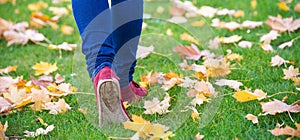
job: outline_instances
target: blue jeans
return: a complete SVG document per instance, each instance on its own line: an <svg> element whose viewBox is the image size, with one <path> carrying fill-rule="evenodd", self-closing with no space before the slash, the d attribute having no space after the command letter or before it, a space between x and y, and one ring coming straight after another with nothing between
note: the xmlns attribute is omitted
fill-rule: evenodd
<svg viewBox="0 0 300 140"><path fill-rule="evenodd" d="M143 0L111 0L111 8L109 8L108 0L72 0L73 13L82 39L82 51L86 59L87 69L92 80L95 76L103 67L108 66L114 70L120 79L120 84L121 88L126 87L133 78L134 69L136 65L136 53L142 28L143 6Z"/></svg>

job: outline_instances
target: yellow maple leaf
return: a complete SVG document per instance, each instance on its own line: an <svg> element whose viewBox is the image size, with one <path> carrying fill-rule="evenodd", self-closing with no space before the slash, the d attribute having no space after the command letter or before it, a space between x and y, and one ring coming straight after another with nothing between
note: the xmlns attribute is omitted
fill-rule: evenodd
<svg viewBox="0 0 300 140"><path fill-rule="evenodd" d="M124 122L123 125L125 129L129 129L137 132L139 136L140 137L146 139L161 139L166 140L170 137L174 136L174 135L171 131L167 131L169 128L163 125L159 124L152 124L148 121L144 119L140 116L133 115L132 118L133 122L129 121Z"/></svg>
<svg viewBox="0 0 300 140"><path fill-rule="evenodd" d="M256 0L252 0L251 3L251 7L254 9L256 9L257 5L257 1Z"/></svg>
<svg viewBox="0 0 300 140"><path fill-rule="evenodd" d="M0 70L0 74L5 73L6 74L13 71L16 71L17 67L18 66L8 66L8 67L1 69Z"/></svg>
<svg viewBox="0 0 300 140"><path fill-rule="evenodd" d="M277 5L279 9L285 11L289 11L289 7L287 6L285 2L278 2Z"/></svg>
<svg viewBox="0 0 300 140"><path fill-rule="evenodd" d="M184 33L180 35L181 40L183 40L191 42L197 44L195 45L200 45L200 42L195 39L195 38L190 35L186 33Z"/></svg>
<svg viewBox="0 0 300 140"><path fill-rule="evenodd" d="M39 63L37 63L33 66L32 67L35 71L35 75L40 75L42 74L47 75L57 70L58 69L55 62L55 64L53 64L53 65L46 62L42 62L42 61Z"/></svg>
<svg viewBox="0 0 300 140"><path fill-rule="evenodd" d="M258 97L252 93L248 91L244 90L243 91L239 91L235 92L232 96L238 101L241 102L245 102L258 99Z"/></svg>
<svg viewBox="0 0 300 140"><path fill-rule="evenodd" d="M8 99L13 103L14 103L13 107L18 108L24 106L30 103L31 101L31 97L29 97L26 93L26 89L22 89L20 90L16 87L15 86L11 86L8 93L3 93L4 98Z"/></svg>

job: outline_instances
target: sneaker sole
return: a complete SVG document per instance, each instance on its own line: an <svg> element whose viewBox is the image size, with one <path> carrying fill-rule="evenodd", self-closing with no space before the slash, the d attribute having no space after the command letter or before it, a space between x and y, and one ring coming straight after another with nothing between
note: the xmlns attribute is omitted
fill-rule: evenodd
<svg viewBox="0 0 300 140"><path fill-rule="evenodd" d="M97 89L99 94L98 108L100 108L99 119L99 124L101 128L104 125L108 125L116 123L121 123L126 121L130 119L128 117L123 110L120 100L120 87L118 81L115 79L105 79L107 80L103 80L99 81Z"/></svg>

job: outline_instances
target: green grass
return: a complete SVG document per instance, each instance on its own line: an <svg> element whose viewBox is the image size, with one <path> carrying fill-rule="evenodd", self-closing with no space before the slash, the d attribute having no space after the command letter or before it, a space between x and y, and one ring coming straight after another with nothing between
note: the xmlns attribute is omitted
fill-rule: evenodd
<svg viewBox="0 0 300 140"><path fill-rule="evenodd" d="M171 139L194 139L194 136L199 132L204 135L206 139L284 139L288 136L275 137L266 130L275 128L276 123L284 123L295 128L287 113L278 114L275 116L268 115L259 117L259 125L254 125L249 121L245 119L246 114L250 113L256 115L261 113L261 107L258 101L252 101L245 103L240 103L230 96L225 96L219 99L220 106L216 114L208 124L204 128L199 128L199 124L195 122L190 118L186 120L180 120L184 122L179 128L175 130L175 136ZM243 56L243 60L235 65L231 74L225 78L241 81L247 87L253 89L261 89L271 95L278 92L285 91L291 91L296 92L292 82L281 78L283 77L282 67L270 67L271 58L277 54L286 59L295 62L298 69L300 64L300 40L295 40L293 47L282 50L275 49L280 44L300 35L300 29L292 33L282 33L278 39L272 42L273 48L277 51L273 53L265 53L257 43L250 49L244 49L240 48L235 44L223 45L219 53L226 53L227 48ZM65 114L55 115L50 115L47 111L39 112L33 112L29 109L25 109L6 116L1 116L0 121L3 123L8 120L9 125L6 135L12 138L20 138L25 130L32 131L43 126L34 120L38 117L43 118L46 123L55 125L55 129L49 135L36 137L39 139L106 139L109 137L89 122L88 118L94 116L86 116L78 110L85 101L80 99L88 99L94 97L78 97L75 95L71 95L66 98L67 103L71 104L72 110ZM31 43L24 46L18 45L14 45L10 47L6 47L7 42L2 39L0 41L0 69L10 65L18 65L17 71L9 74L14 77L23 75L24 79L29 80L29 75L34 75L34 71L30 68L39 61L44 61L52 63L57 63L59 73L66 77L67 81L80 86L79 91L91 92L89 77L84 77L86 82L81 82L77 79L71 76L72 73L86 75L85 69L76 67L81 65L82 60L74 59L74 55L80 55L79 52L62 52L62 59L59 58L59 52ZM141 44L146 45L154 45L156 50L159 54L152 54L146 58L138 61L138 65L136 69L135 78L137 81L141 75L146 75L149 71L159 72L168 72L172 70L176 72L182 72L176 63L183 61L175 53L171 53L173 47L180 44L189 45L188 42L180 40L180 34L184 32L197 33L197 30L185 30L184 26L180 27L174 24L168 23L162 20L154 19L146 19L148 26L143 32ZM227 16L217 16L223 21L234 21L241 22L245 20L265 21L269 15L275 16L279 14L285 17L291 16L295 18L299 18L300 14L291 10L287 12L280 11L276 5L277 1L265 0L258 1L258 5L256 9L259 15L253 16L254 10L249 6L250 0L239 1L231 0L218 0L202 1L198 0L196 4L199 6L204 5L232 9L241 9L245 11L245 16L240 18L231 18ZM0 17L14 22L29 21L31 12L27 9L27 5L37 1L31 0L21 1L17 1L17 5L13 7L10 3L0 4ZM64 42L75 43L80 43L80 37L71 13L59 21L59 25L67 24L73 26L75 30L74 35L64 35L59 30L54 30L50 27L38 29L41 33L45 34L47 38L56 44ZM236 34L243 36L243 40L258 42L261 35L268 33L270 30L265 23L263 27L252 29L250 33L246 33L246 29L238 30L231 32L227 30L214 28L202 31L206 33L202 36L196 35L200 40L208 35L224 36L228 36ZM179 97L185 96L185 90L179 87L170 89L169 93L172 98L172 107L179 104ZM300 99L299 92L296 94L281 94L273 97L279 100L288 95L287 103L290 104ZM128 109L130 114L142 115L143 110L141 104L136 104ZM168 6L161 2L145 4L145 12L149 13L157 8L158 5ZM144 118L151 121L161 121L169 115L143 115ZM152 86L150 89L151 96L145 98L150 99L154 96L161 96L162 91L158 88ZM296 122L300 122L300 113L290 115ZM165 33L168 28L172 29L174 35L166 38ZM227 88L220 94L228 94L234 91ZM168 15L154 15L152 16L168 18ZM52 6L65 6L71 3L65 3ZM296 3L296 0L289 5L291 9ZM43 13L50 14L47 9L43 9ZM203 107L199 108L200 113L205 108ZM20 13L15 15L16 8ZM206 21L211 22L207 17ZM51 6L51 1L47 0Z"/></svg>

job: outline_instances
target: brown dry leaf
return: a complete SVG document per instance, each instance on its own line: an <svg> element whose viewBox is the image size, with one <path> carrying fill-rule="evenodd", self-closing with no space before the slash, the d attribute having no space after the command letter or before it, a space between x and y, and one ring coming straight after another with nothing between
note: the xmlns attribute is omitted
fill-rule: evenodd
<svg viewBox="0 0 300 140"><path fill-rule="evenodd" d="M143 46L138 46L138 48L136 53L136 57L138 60L138 58L142 59L146 57L151 53L154 51L154 46L150 45L152 46L147 47Z"/></svg>
<svg viewBox="0 0 300 140"><path fill-rule="evenodd" d="M228 87L232 88L236 90L239 90L239 87L244 85L242 83L235 80L221 79L219 81L218 79L215 83L216 85L223 86L230 86Z"/></svg>
<svg viewBox="0 0 300 140"><path fill-rule="evenodd" d="M296 70L292 64L288 69L283 69L283 70L285 77L284 75L283 79L287 79L287 80L291 79L296 78L297 75L298 77L299 73L299 68L296 68Z"/></svg>
<svg viewBox="0 0 300 140"><path fill-rule="evenodd" d="M152 140L159 139L168 140L168 138L174 136L174 134L170 131L168 131L169 128L163 125L157 124L152 124L148 121L144 119L141 117L134 115L132 115L132 120L134 121L127 121L123 123L124 128L127 129L135 131L137 131L138 136L144 139L148 139Z"/></svg>
<svg viewBox="0 0 300 140"><path fill-rule="evenodd" d="M32 99L33 105L31 105L31 108L35 111L42 111L42 108L43 110L45 104L51 101L50 96L49 97L50 92L45 88L42 87L40 90L38 89L33 88L31 89L32 93L30 95Z"/></svg>
<svg viewBox="0 0 300 140"><path fill-rule="evenodd" d="M13 25L11 22L7 21L4 19L0 18L0 39L2 35L2 34L9 29L10 29L11 25L12 27Z"/></svg>
<svg viewBox="0 0 300 140"><path fill-rule="evenodd" d="M59 18L60 18L60 16L56 16L51 18L49 16L42 14L44 13L39 12L35 12L31 14L30 19L30 23L31 25L36 27L39 28L44 27L42 26L50 25L53 29L57 29L58 27L57 23Z"/></svg>
<svg viewBox="0 0 300 140"><path fill-rule="evenodd" d="M77 45L78 44L70 44L66 42L62 42L64 43L57 45L51 44L47 47L50 49L59 50L74 51L76 49Z"/></svg>
<svg viewBox="0 0 300 140"><path fill-rule="evenodd" d="M230 64L225 60L227 59L223 58L219 57L221 58L211 58L205 59L204 63L203 64L207 69L207 76L212 77L225 76L231 73L230 68Z"/></svg>
<svg viewBox="0 0 300 140"><path fill-rule="evenodd" d="M294 7L294 11L299 12L300 12L300 3L297 3Z"/></svg>
<svg viewBox="0 0 300 140"><path fill-rule="evenodd" d="M70 35L72 34L74 30L73 27L69 26L64 24L64 25L61 26L61 30L63 34Z"/></svg>
<svg viewBox="0 0 300 140"><path fill-rule="evenodd" d="M246 41L240 41L238 44L239 47L244 48L251 48L252 46L252 42Z"/></svg>
<svg viewBox="0 0 300 140"><path fill-rule="evenodd" d="M169 13L173 16L183 16L185 12L185 9L177 7L176 5L172 5L174 6L170 6L169 9Z"/></svg>
<svg viewBox="0 0 300 140"><path fill-rule="evenodd" d="M64 82L65 80L61 75L57 73L55 76L55 83L59 84Z"/></svg>
<svg viewBox="0 0 300 140"><path fill-rule="evenodd" d="M0 70L0 74L4 74L2 73L7 74L10 72L15 71L16 71L17 67L18 66L8 66L8 67L1 69Z"/></svg>
<svg viewBox="0 0 300 140"><path fill-rule="evenodd" d="M292 32L298 29L299 27L300 29L300 18L293 20L293 18L291 17L287 18L283 18L280 16L277 17L269 16L269 18L266 22L267 26L268 24L270 28L277 31L281 32L285 32L287 31Z"/></svg>
<svg viewBox="0 0 300 140"><path fill-rule="evenodd" d="M44 108L45 110L49 110L51 111L48 113L53 114L55 115L59 113L63 113L68 112L66 111L71 109L71 108L65 101L64 99L60 99L56 102L49 102L45 104Z"/></svg>
<svg viewBox="0 0 300 140"><path fill-rule="evenodd" d="M199 106L205 102L209 102L209 99L205 96L202 94L197 94L195 98L191 101L191 106L192 104L195 108L197 104L198 106L199 104Z"/></svg>
<svg viewBox="0 0 300 140"><path fill-rule="evenodd" d="M279 55L275 55L277 56L272 57L271 62L271 66L281 66L282 64L289 63L289 61L285 60L281 57Z"/></svg>
<svg viewBox="0 0 300 140"><path fill-rule="evenodd" d="M262 26L263 24L263 22L257 21L251 21L247 20L243 22L241 26L245 28L251 29Z"/></svg>
<svg viewBox="0 0 300 140"><path fill-rule="evenodd" d="M0 93L3 92L4 92L10 87L15 84L17 84L20 80L20 78L17 78L13 79L12 77L8 76L2 76L4 77L0 77Z"/></svg>
<svg viewBox="0 0 300 140"><path fill-rule="evenodd" d="M14 30L9 30L4 32L4 34L3 34L6 40L8 41L7 46L9 46L13 44L20 44L25 45L30 39L33 42L39 42L47 39L45 37L43 34L37 32L36 30L29 29L23 32L19 32Z"/></svg>
<svg viewBox="0 0 300 140"><path fill-rule="evenodd" d="M294 40L292 40L287 42L286 42L279 45L278 48L283 49L286 47L291 47L293 44Z"/></svg>
<svg viewBox="0 0 300 140"><path fill-rule="evenodd" d="M217 95L217 93L214 88L210 82L207 82L202 80L197 82L196 82L194 86L194 89L198 91L199 93L209 97L216 97Z"/></svg>
<svg viewBox="0 0 300 140"><path fill-rule="evenodd" d="M145 109L144 114L153 114L157 113L161 115L162 114L164 114L170 112L168 109L170 106L169 101L170 103L170 97L168 93L165 93L165 96L163 100L161 101L158 100L158 98L153 98L153 100L151 101L145 101L144 107L146 110Z"/></svg>
<svg viewBox="0 0 300 140"><path fill-rule="evenodd" d="M204 139L205 136L200 134L201 133L197 133L195 136L196 140L200 140Z"/></svg>
<svg viewBox="0 0 300 140"><path fill-rule="evenodd" d="M281 101L275 99L274 101L263 103L261 105L262 107L262 111L266 114L275 115L276 113L280 113L287 112L296 113L300 112L300 108L299 104L296 104L300 101L294 103L290 105L287 104Z"/></svg>
<svg viewBox="0 0 300 140"><path fill-rule="evenodd" d="M181 56L187 59L194 60L199 60L201 56L199 48L196 45L192 44L190 45L192 46L178 46L173 49L174 51L179 53L180 55Z"/></svg>
<svg viewBox="0 0 300 140"><path fill-rule="evenodd" d="M300 131L299 129L297 130L293 128L289 127L291 126L286 125L285 128L276 128L272 130L267 130L270 132L275 136L279 136L286 135L300 138Z"/></svg>
<svg viewBox="0 0 300 140"><path fill-rule="evenodd" d="M0 114L6 113L7 112L11 110L12 108L12 104L2 97L0 97Z"/></svg>
<svg viewBox="0 0 300 140"><path fill-rule="evenodd" d="M8 93L3 93L3 97L7 99L11 102L13 103L13 107L18 108L26 105L30 103L31 101L31 97L26 93L26 89L19 89L15 86L11 86Z"/></svg>
<svg viewBox="0 0 300 140"><path fill-rule="evenodd" d="M49 7L49 11L50 11L55 15L59 17L60 17L64 15L68 15L69 14L69 10L68 12L67 8L63 7Z"/></svg>
<svg viewBox="0 0 300 140"><path fill-rule="evenodd" d="M48 75L53 72L57 70L58 69L55 63L54 65L53 65L46 62L42 62L42 61L39 63L37 63L33 66L32 67L35 71L35 75L42 75L40 74Z"/></svg>
<svg viewBox="0 0 300 140"><path fill-rule="evenodd" d="M7 120L3 126L1 122L0 123L0 139L3 140L9 140L9 139L5 134L6 131L8 127L8 125Z"/></svg>
<svg viewBox="0 0 300 140"><path fill-rule="evenodd" d="M225 44L238 42L239 41L242 39L242 36L234 35L233 36L227 37L220 37L219 40L221 43L225 43Z"/></svg>
<svg viewBox="0 0 300 140"><path fill-rule="evenodd" d="M245 117L248 119L246 120L251 120L253 124L258 124L258 117L252 114L247 114Z"/></svg>
<svg viewBox="0 0 300 140"><path fill-rule="evenodd" d="M277 5L279 9L285 11L289 11L289 8L285 2L278 2Z"/></svg>
<svg viewBox="0 0 300 140"><path fill-rule="evenodd" d="M184 33L180 35L181 40L190 41L188 42L195 43L196 45L200 45L199 41L198 41L192 36L186 33Z"/></svg>
<svg viewBox="0 0 300 140"><path fill-rule="evenodd" d="M48 3L42 1L38 1L40 2L28 4L28 6L27 6L30 11L39 11L44 8L47 8L48 7Z"/></svg>

